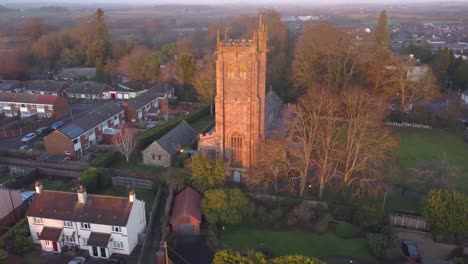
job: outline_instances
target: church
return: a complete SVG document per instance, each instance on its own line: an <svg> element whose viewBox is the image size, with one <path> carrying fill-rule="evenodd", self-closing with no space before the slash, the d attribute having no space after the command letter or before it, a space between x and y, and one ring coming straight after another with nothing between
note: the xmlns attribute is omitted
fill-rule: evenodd
<svg viewBox="0 0 468 264"><path fill-rule="evenodd" d="M259 153L271 134L271 130L274 125L274 120L283 107L283 102L272 90L266 91L267 43L267 27L263 24L260 16L258 29L254 31L252 39L248 40L242 39L227 39L221 40L218 33L217 41L216 62L216 83L215 114L215 125L209 132L200 135L199 146L199 151L208 156L220 158L224 160L231 180L235 182L241 182L244 177L248 176L250 170L253 166Z"/></svg>

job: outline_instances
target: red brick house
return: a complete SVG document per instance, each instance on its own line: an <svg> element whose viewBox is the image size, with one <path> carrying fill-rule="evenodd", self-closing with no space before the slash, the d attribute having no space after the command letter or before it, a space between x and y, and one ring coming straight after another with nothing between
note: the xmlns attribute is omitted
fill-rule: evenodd
<svg viewBox="0 0 468 264"><path fill-rule="evenodd" d="M202 219L201 208L201 202L202 196L198 192L191 188L187 187L175 197L175 200L173 205L171 219L170 221L173 231L178 234L189 235L198 235L200 231L200 224Z"/></svg>
<svg viewBox="0 0 468 264"><path fill-rule="evenodd" d="M108 103L77 119L73 122L55 131L44 138L45 148L48 155L57 156L68 156L71 158L75 158L81 156L88 150L91 145L100 143L103 139L103 134L107 133L106 131L113 133L114 129L117 129L125 123L124 109L114 103Z"/></svg>
<svg viewBox="0 0 468 264"><path fill-rule="evenodd" d="M38 116L36 117L40 119L45 118L55 117L55 119L59 119L69 114L69 108L67 100L59 96L51 95L24 94L22 93L0 93L0 113L2 113L8 117L17 117L25 118Z"/></svg>
<svg viewBox="0 0 468 264"><path fill-rule="evenodd" d="M154 110L158 111L159 109L158 98L156 94L151 92L152 91L148 91L139 95L132 99L126 101L122 106L125 110L126 120L128 122L132 122L132 123L146 120L147 115L150 110Z"/></svg>
<svg viewBox="0 0 468 264"><path fill-rule="evenodd" d="M63 95L63 93L70 85L69 83L61 81L47 80L34 80L28 82L24 90L25 93L30 94L52 95Z"/></svg>

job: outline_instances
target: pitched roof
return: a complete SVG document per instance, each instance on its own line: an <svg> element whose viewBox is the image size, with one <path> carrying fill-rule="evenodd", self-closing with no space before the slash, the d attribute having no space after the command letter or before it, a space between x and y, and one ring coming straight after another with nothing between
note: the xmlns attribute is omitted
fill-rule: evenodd
<svg viewBox="0 0 468 264"><path fill-rule="evenodd" d="M169 84L156 84L158 85L154 86L147 91L153 93L160 95L162 95L174 89L173 87L168 85Z"/></svg>
<svg viewBox="0 0 468 264"><path fill-rule="evenodd" d="M59 71L59 73L54 77L59 78L79 79L81 77L85 77L94 78L96 75L96 68L64 68Z"/></svg>
<svg viewBox="0 0 468 264"><path fill-rule="evenodd" d="M84 222L107 225L126 226L133 204L128 198L124 197L105 196L99 195L87 194L86 204L79 204L76 193L44 190L42 190L40 194L36 194L26 214L27 216L80 222Z"/></svg>
<svg viewBox="0 0 468 264"><path fill-rule="evenodd" d="M39 236L40 241L41 240L54 241L58 241L63 231L63 228L59 228L53 227L44 226Z"/></svg>
<svg viewBox="0 0 468 264"><path fill-rule="evenodd" d="M0 189L0 219L4 217L10 213L13 209L13 208L17 208L18 206L22 205L23 201L22 197L21 196L21 191L17 190L5 189Z"/></svg>
<svg viewBox="0 0 468 264"><path fill-rule="evenodd" d="M58 92L63 88L64 88L69 85L68 84L68 83L60 81L48 80L36 80L32 81L28 81L26 86L26 90L37 91L41 91Z"/></svg>
<svg viewBox="0 0 468 264"><path fill-rule="evenodd" d="M67 88L66 93L71 94L88 94L99 95L103 92L105 88L108 89L112 90L113 88L105 84L94 83L90 83L86 82L84 83L76 82L74 83L73 83Z"/></svg>
<svg viewBox="0 0 468 264"><path fill-rule="evenodd" d="M120 106L116 104L111 102L104 105L75 120L75 121L59 129L59 131L71 139L73 139L79 136L89 130L97 126L103 122L119 113L124 111Z"/></svg>
<svg viewBox="0 0 468 264"><path fill-rule="evenodd" d="M200 207L202 196L196 191L190 187L187 187L175 197L175 199L172 211L171 220L171 224L179 218L179 217L190 216L201 222L201 207Z"/></svg>
<svg viewBox="0 0 468 264"><path fill-rule="evenodd" d="M148 104L152 101L155 100L157 100L157 96L155 94L146 92L139 95L134 98L130 99L126 101L127 104L135 109L139 109Z"/></svg>
<svg viewBox="0 0 468 264"><path fill-rule="evenodd" d="M7 91L11 91L16 89L20 89L25 87L25 83L21 82L22 81L12 80L0 80L0 90Z"/></svg>
<svg viewBox="0 0 468 264"><path fill-rule="evenodd" d="M89 246L106 247L107 247L108 244L111 236L111 233L107 233L91 232L89 237L87 241L87 245Z"/></svg>
<svg viewBox="0 0 468 264"><path fill-rule="evenodd" d="M271 90L266 94L265 107L265 121L267 122L269 117L273 114L273 115L279 112L279 111L283 105L283 102L279 96L272 90Z"/></svg>
<svg viewBox="0 0 468 264"><path fill-rule="evenodd" d="M30 104L44 104L48 105L56 103L54 102L58 100L59 100L60 96L50 95L27 94L20 93L0 93L0 101L3 102L23 103Z"/></svg>
<svg viewBox="0 0 468 264"><path fill-rule="evenodd" d="M198 133L184 120L175 127L167 133L157 140L157 143L163 147L168 153L172 155L178 152L180 146L184 146L190 144L197 135Z"/></svg>

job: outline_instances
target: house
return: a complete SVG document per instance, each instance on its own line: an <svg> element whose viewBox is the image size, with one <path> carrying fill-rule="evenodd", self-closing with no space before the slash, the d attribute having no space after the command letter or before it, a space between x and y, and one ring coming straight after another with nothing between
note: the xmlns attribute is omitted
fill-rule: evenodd
<svg viewBox="0 0 468 264"><path fill-rule="evenodd" d="M76 83L72 83L69 87L65 92L65 93L68 98L72 98L91 99L93 100L98 99L102 99L103 97L103 92L113 90L113 88L105 84L92 83L88 82L83 83L75 82Z"/></svg>
<svg viewBox="0 0 468 264"><path fill-rule="evenodd" d="M18 93L23 91L26 85L24 82L13 80L0 80L0 93Z"/></svg>
<svg viewBox="0 0 468 264"><path fill-rule="evenodd" d="M159 100L156 94L155 94L150 91L146 91L146 92L132 99L126 101L122 106L125 110L126 122L137 122L146 120L147 113L151 110L159 112Z"/></svg>
<svg viewBox="0 0 468 264"><path fill-rule="evenodd" d="M29 206L32 201L35 192L23 190L16 190L1 188L0 191L0 226L5 227L10 226L15 224L24 217L26 210Z"/></svg>
<svg viewBox="0 0 468 264"><path fill-rule="evenodd" d="M52 252L61 252L63 246L75 247L88 251L90 256L100 258L108 258L114 253L129 255L138 243L138 235L145 230L146 225L145 202L137 199L134 191L130 191L127 197L119 197L88 194L83 187L78 188L77 193L43 190L41 183L36 183L36 192L34 200L26 213L33 242L41 245L43 251Z"/></svg>
<svg viewBox="0 0 468 264"><path fill-rule="evenodd" d="M36 80L32 81L28 81L26 86L24 90L24 93L31 94L52 95L63 95L64 90L68 88L70 84L65 82L60 81L48 80Z"/></svg>
<svg viewBox="0 0 468 264"><path fill-rule="evenodd" d="M463 106L468 107L468 89L466 89L463 93L462 91L461 97L462 105L465 105Z"/></svg>
<svg viewBox="0 0 468 264"><path fill-rule="evenodd" d="M167 84L159 84L149 89L148 91L152 93L156 94L159 99L166 99L170 101L176 99L175 93L175 89L174 87Z"/></svg>
<svg viewBox="0 0 468 264"><path fill-rule="evenodd" d="M54 117L55 119L59 119L69 114L69 108L67 100L59 96L51 95L23 94L25 93L0 93L0 113L2 113L8 117L19 117L23 118L36 117L40 119Z"/></svg>
<svg viewBox="0 0 468 264"><path fill-rule="evenodd" d="M110 90L107 90L103 92L102 98L105 99L123 99L125 100L134 98L145 92L144 90L140 91L135 90L129 87L122 84L119 84L118 86Z"/></svg>
<svg viewBox="0 0 468 264"><path fill-rule="evenodd" d="M177 153L179 153L182 148L183 147L191 144L197 135L197 132L184 120L171 130L156 141L143 150L143 162L144 164L153 166L170 167Z"/></svg>
<svg viewBox="0 0 468 264"><path fill-rule="evenodd" d="M44 138L45 148L48 155L57 156L67 156L71 158L75 158L84 154L89 147L102 141L102 137L106 130L111 129L118 128L125 123L124 110L118 105L114 103L108 103L100 107L77 119L61 128L56 130Z"/></svg>
<svg viewBox="0 0 468 264"><path fill-rule="evenodd" d="M190 187L187 187L175 197L175 200L173 205L171 218L170 223L174 232L181 235L198 235L200 230L200 225L202 218L201 208L201 204L202 196L196 191Z"/></svg>
<svg viewBox="0 0 468 264"><path fill-rule="evenodd" d="M84 80L88 81L90 80L94 80L96 76L96 68L62 68L55 76L54 74L54 79L56 80L73 81L79 81Z"/></svg>

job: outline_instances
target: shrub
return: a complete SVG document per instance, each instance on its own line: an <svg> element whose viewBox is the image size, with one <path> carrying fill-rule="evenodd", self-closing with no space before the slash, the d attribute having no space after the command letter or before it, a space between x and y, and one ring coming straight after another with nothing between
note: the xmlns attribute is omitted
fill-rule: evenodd
<svg viewBox="0 0 468 264"><path fill-rule="evenodd" d="M340 223L335 226L335 234L337 237L344 238L353 238L358 236L360 232L360 229L357 227L351 224L347 223Z"/></svg>
<svg viewBox="0 0 468 264"><path fill-rule="evenodd" d="M353 224L359 227L364 231L377 232L385 225L386 221L385 212L379 209L374 208L364 207L356 211L353 217Z"/></svg>
<svg viewBox="0 0 468 264"><path fill-rule="evenodd" d="M334 209L333 213L333 217L337 220L347 222L351 222L353 219L353 213L355 212L355 208L351 207L352 206L339 205Z"/></svg>
<svg viewBox="0 0 468 264"><path fill-rule="evenodd" d="M295 207L288 213L287 217L287 221L289 226L293 226L299 224L301 224L307 227L307 226L311 226L313 220L317 217L315 211L311 205L305 202L302 202L302 203Z"/></svg>
<svg viewBox="0 0 468 264"><path fill-rule="evenodd" d="M82 172L80 179L80 184L84 186L87 190L88 192L92 193L96 193L96 192L98 188L98 178L99 173L96 168L89 168Z"/></svg>
<svg viewBox="0 0 468 264"><path fill-rule="evenodd" d="M13 252L18 255L21 255L30 251L33 247L32 241L28 238L24 236L18 236L15 238L14 249L13 247Z"/></svg>
<svg viewBox="0 0 468 264"><path fill-rule="evenodd" d="M110 167L115 161L120 159L119 153L111 151L112 152L101 152L94 156L94 158L89 162L90 166L97 168L103 168Z"/></svg>
<svg viewBox="0 0 468 264"><path fill-rule="evenodd" d="M5 260L8 256L8 254L5 250L1 249L0 250L0 261L1 261Z"/></svg>
<svg viewBox="0 0 468 264"><path fill-rule="evenodd" d="M314 230L316 233L323 234L327 232L328 230L329 222L333 220L333 216L331 214L327 213L327 214L322 215L315 224L314 226Z"/></svg>
<svg viewBox="0 0 468 264"><path fill-rule="evenodd" d="M371 254L378 259L382 259L384 257L386 248L387 246L387 242L385 236L381 234L375 233L368 233L367 236L367 243Z"/></svg>

